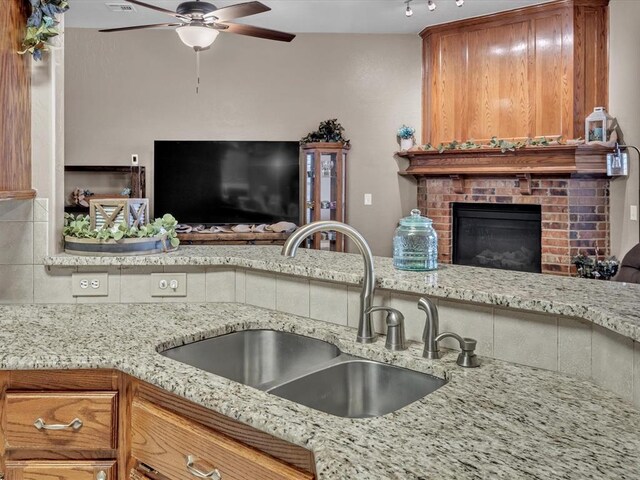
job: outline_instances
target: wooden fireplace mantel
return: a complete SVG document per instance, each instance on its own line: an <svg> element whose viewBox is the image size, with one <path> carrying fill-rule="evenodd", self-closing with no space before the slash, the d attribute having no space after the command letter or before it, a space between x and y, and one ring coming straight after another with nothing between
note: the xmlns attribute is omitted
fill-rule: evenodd
<svg viewBox="0 0 640 480"><path fill-rule="evenodd" d="M483 175L504 176L576 174L598 176L606 176L606 154L612 152L611 148L599 146L583 145L559 145L542 147L527 147L503 153L500 149L494 148L462 150L448 150L440 153L436 150L413 150L399 152L395 155L409 160L409 167L399 173L403 175L426 176L448 176Z"/></svg>

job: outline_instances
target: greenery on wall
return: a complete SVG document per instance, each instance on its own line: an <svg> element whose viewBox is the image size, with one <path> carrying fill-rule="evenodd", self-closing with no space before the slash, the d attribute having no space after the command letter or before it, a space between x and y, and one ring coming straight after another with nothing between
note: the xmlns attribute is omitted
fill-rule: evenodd
<svg viewBox="0 0 640 480"><path fill-rule="evenodd" d="M29 0L32 8L32 12L27 21L25 36L22 45L24 49L20 52L21 54L30 53L35 60L41 60L44 51L48 51L48 47L51 46L50 39L60 34L58 27L57 15L63 14L69 7L68 0Z"/></svg>

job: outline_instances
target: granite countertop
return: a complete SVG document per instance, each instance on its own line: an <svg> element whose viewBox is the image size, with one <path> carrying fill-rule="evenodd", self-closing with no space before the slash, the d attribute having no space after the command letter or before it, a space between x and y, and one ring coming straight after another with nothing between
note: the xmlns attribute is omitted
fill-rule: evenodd
<svg viewBox="0 0 640 480"><path fill-rule="evenodd" d="M453 299L582 318L640 342L640 285L601 281L445 264L437 272L402 272L394 269L390 258L376 257L375 262L378 287ZM63 254L45 258L45 265L58 266L95 266L196 265L204 266L227 265L355 284L361 282L363 270L361 255L300 249L294 259L282 257L279 246L181 246L177 251L159 255L120 257L94 257Z"/></svg>
<svg viewBox="0 0 640 480"><path fill-rule="evenodd" d="M314 452L319 480L430 479L636 479L640 470L640 412L611 393L585 381L553 372L484 359L478 369L463 369L455 365L455 353L448 353L440 362L421 359L421 345L414 343L408 351L392 353L384 349L383 341L368 346L354 342L355 330L240 304L30 305L0 307L0 369L77 368L114 368ZM446 370L452 381L432 394L392 414L370 419L345 419L322 413L166 358L156 351L190 341L248 328L269 328L296 332L332 342L345 352L443 376Z"/></svg>

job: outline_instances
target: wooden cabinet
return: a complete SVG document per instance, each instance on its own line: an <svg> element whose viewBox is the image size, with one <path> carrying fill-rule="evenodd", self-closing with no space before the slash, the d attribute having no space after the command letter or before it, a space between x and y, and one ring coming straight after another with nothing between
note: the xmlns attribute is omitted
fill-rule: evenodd
<svg viewBox="0 0 640 480"><path fill-rule="evenodd" d="M310 143L302 146L303 198L301 223L305 224L322 220L330 220L342 222L346 222L346 165L347 157L350 146L342 143ZM344 235L333 232L320 232L303 242L303 246L309 248L342 252L345 248L344 241Z"/></svg>
<svg viewBox="0 0 640 480"><path fill-rule="evenodd" d="M5 473L5 480L193 480L199 473L217 469L225 480L313 480L315 473L314 455L309 451L121 373L108 370L0 371L0 479ZM37 428L38 420L55 429ZM83 422L79 428L72 428L76 418Z"/></svg>
<svg viewBox="0 0 640 480"><path fill-rule="evenodd" d="M171 480L179 480L188 479L194 476L204 478L203 473L214 479L221 478L232 480L301 480L314 478L310 474L301 472L269 456L197 423L141 400L135 400L132 409L132 456ZM219 472L219 477L210 473L215 471Z"/></svg>
<svg viewBox="0 0 640 480"><path fill-rule="evenodd" d="M115 462L111 461L10 461L6 463L6 471L5 480L116 480Z"/></svg>
<svg viewBox="0 0 640 480"><path fill-rule="evenodd" d="M31 184L31 107L30 84L30 55L16 55L20 48L30 7L29 2L12 0L2 3L2 12L0 16L0 178L0 200L9 199L27 199L36 197Z"/></svg>
<svg viewBox="0 0 640 480"><path fill-rule="evenodd" d="M119 402L120 392L126 390L123 375L111 370L52 370L42 371L25 370L21 371L0 371L0 409L1 413L0 432L0 473L4 472L7 480L115 480L126 477L117 473L118 467L125 473L127 465L127 422L120 424L118 420L126 417L126 402Z"/></svg>
<svg viewBox="0 0 640 480"><path fill-rule="evenodd" d="M423 142L437 144L454 140L484 142L495 136L502 138L514 138L563 135L566 139L584 137L584 120L595 106L608 106L608 0L561 0L526 8L429 27L422 32L424 57L423 114Z"/></svg>
<svg viewBox="0 0 640 480"><path fill-rule="evenodd" d="M8 392L5 397L6 424L4 428L7 448L27 450L35 449L78 450L104 450L115 449L117 445L116 429L117 411L117 392Z"/></svg>

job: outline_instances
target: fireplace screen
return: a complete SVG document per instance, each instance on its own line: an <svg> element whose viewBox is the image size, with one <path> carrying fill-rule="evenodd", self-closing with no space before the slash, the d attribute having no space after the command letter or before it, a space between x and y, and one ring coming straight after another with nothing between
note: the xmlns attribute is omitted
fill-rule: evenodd
<svg viewBox="0 0 640 480"><path fill-rule="evenodd" d="M453 203L453 263L458 264L530 272L541 272L541 205L531 205L460 203Z"/></svg>

